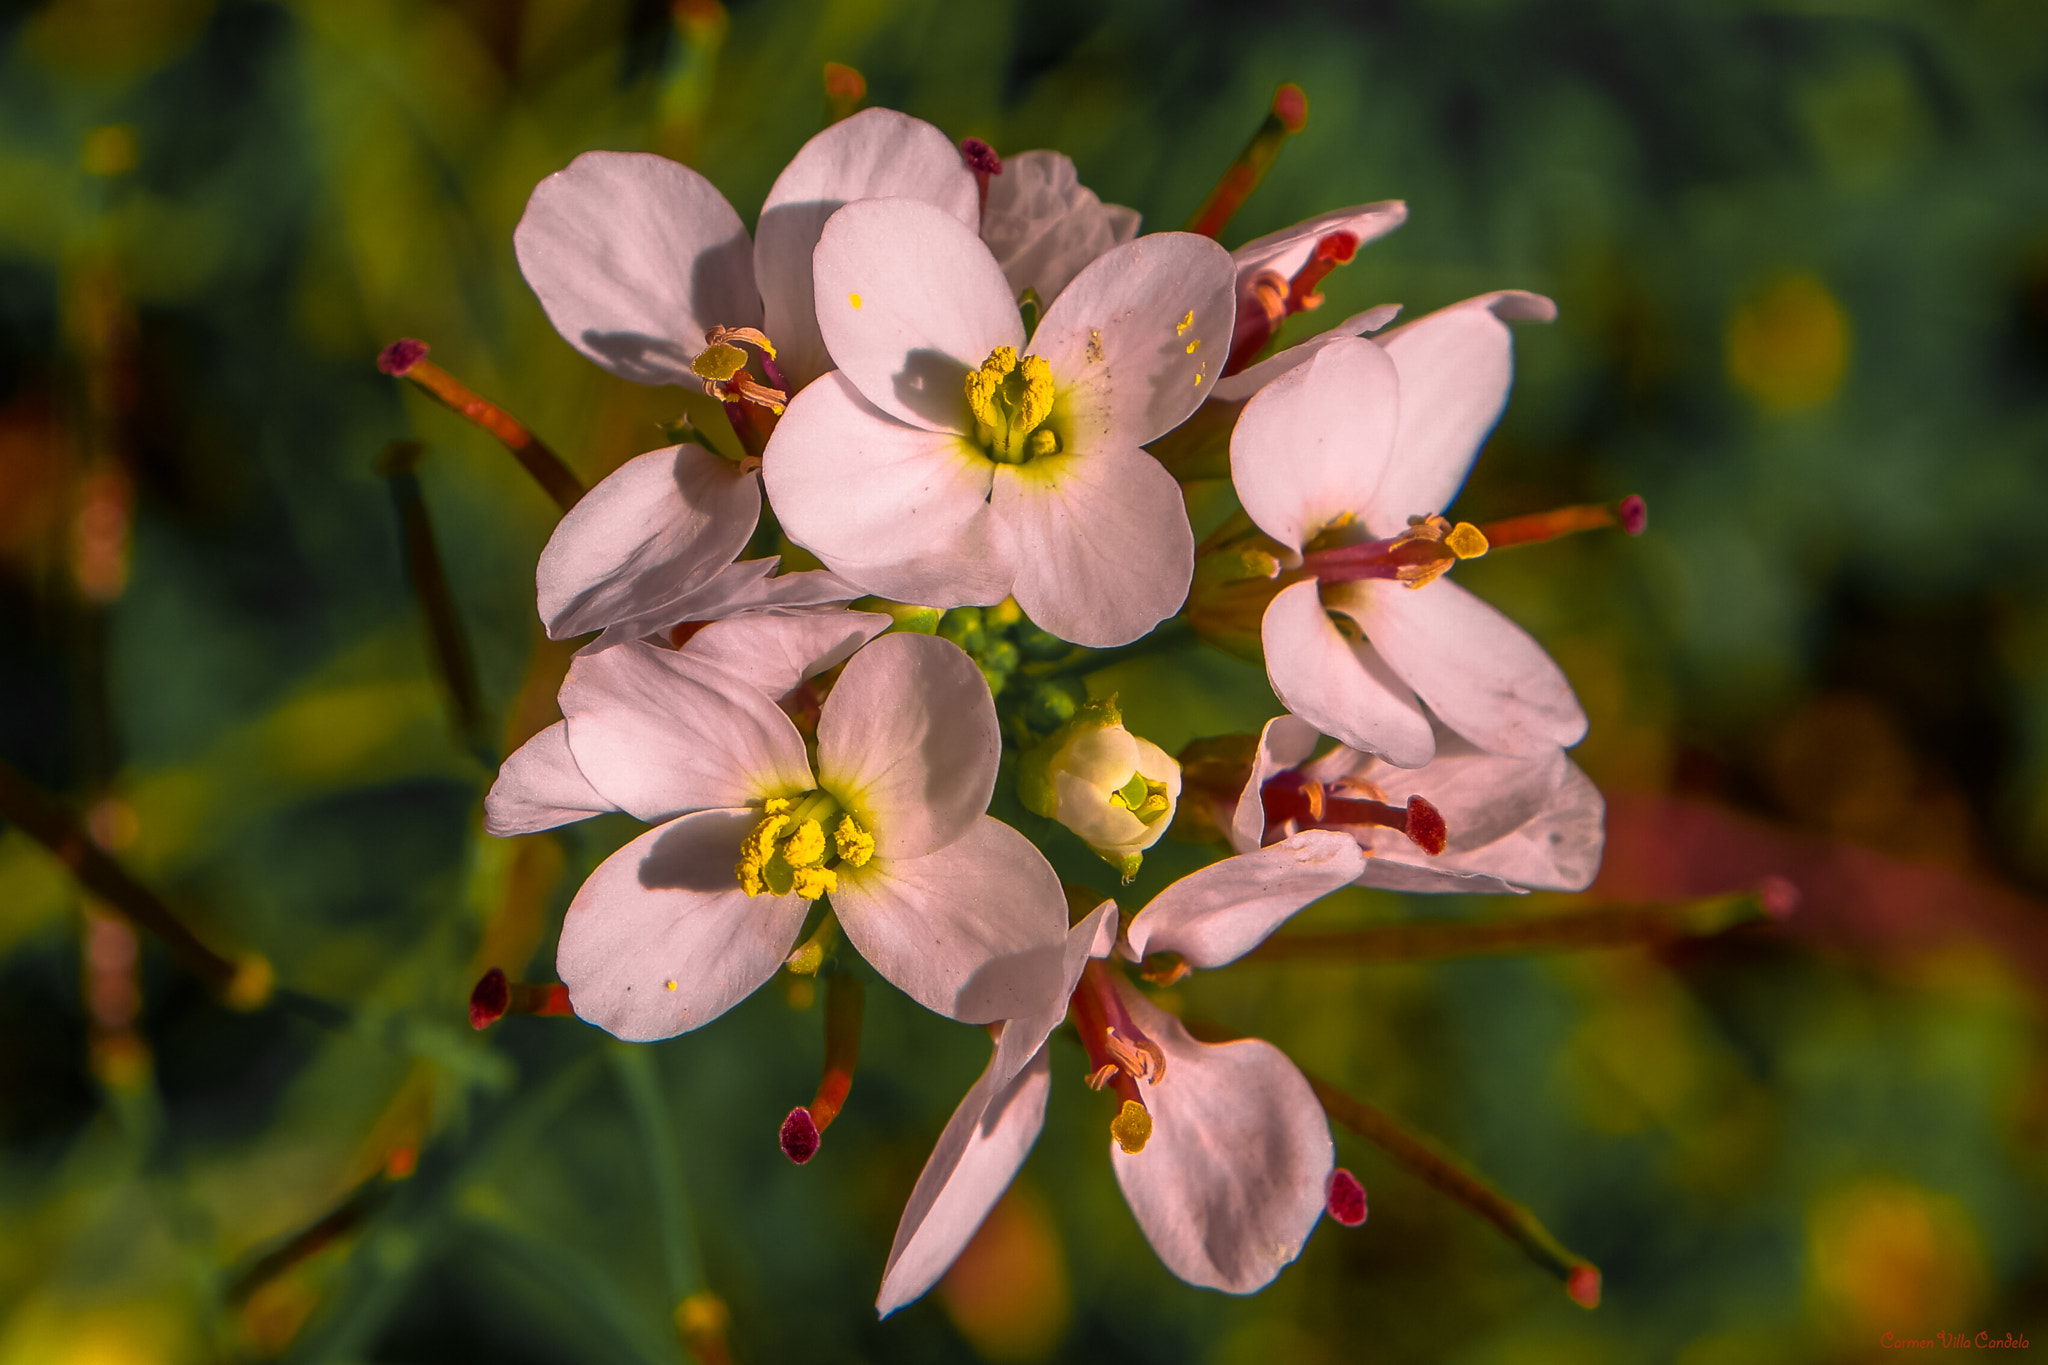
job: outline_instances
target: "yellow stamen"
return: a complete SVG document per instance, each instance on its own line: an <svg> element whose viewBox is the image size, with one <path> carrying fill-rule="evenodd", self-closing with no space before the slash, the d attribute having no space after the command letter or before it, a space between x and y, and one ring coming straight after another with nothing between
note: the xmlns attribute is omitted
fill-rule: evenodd
<svg viewBox="0 0 2048 1365"><path fill-rule="evenodd" d="M1444 538L1443 544L1460 559L1471 559L1484 556L1490 547L1487 538L1479 528L1468 522L1458 522Z"/></svg>
<svg viewBox="0 0 2048 1365"><path fill-rule="evenodd" d="M836 889L837 875L833 870L813 867L800 867L793 871L792 888L795 894L804 899L814 901Z"/></svg>
<svg viewBox="0 0 2048 1365"><path fill-rule="evenodd" d="M825 855L825 838L818 821L806 819L802 822L783 846L782 853L785 860L794 868L812 868L822 863Z"/></svg>
<svg viewBox="0 0 2048 1365"><path fill-rule="evenodd" d="M721 383L729 382L747 363L746 353L738 347L720 342L706 347L691 363L691 370L698 378Z"/></svg>
<svg viewBox="0 0 2048 1365"><path fill-rule="evenodd" d="M1034 355L1019 358L1012 347L996 347L980 367L965 378L966 396L981 433L994 458L1013 463L1058 449L1057 436L1047 431L1049 441L1038 439L1036 434L1053 410L1056 389L1048 362Z"/></svg>
<svg viewBox="0 0 2048 1365"><path fill-rule="evenodd" d="M1143 1105L1134 1100L1126 1100L1110 1125L1111 1134L1125 1155L1137 1155L1144 1149L1151 1135L1153 1124L1150 1114Z"/></svg>
<svg viewBox="0 0 2048 1365"><path fill-rule="evenodd" d="M874 837L862 829L850 816L842 816L834 836L838 854L845 863L855 868L864 867L872 858L875 845Z"/></svg>

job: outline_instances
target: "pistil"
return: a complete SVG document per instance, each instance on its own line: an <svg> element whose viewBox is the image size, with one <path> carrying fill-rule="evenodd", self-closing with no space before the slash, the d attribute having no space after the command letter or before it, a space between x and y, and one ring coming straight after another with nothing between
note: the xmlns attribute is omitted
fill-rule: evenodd
<svg viewBox="0 0 2048 1365"><path fill-rule="evenodd" d="M1647 506L1640 496L1630 495L1613 503L1577 505L1489 522L1479 529L1493 548L1542 542L1576 532L1617 526L1630 536L1641 535L1647 526Z"/></svg>
<svg viewBox="0 0 2048 1365"><path fill-rule="evenodd" d="M977 433L990 458L998 462L1019 465L1060 450L1058 435L1047 424L1055 403L1054 381L1047 361L1035 355L1018 356L1012 347L997 347L979 367L965 378L966 397L977 423Z"/></svg>
<svg viewBox="0 0 2048 1365"><path fill-rule="evenodd" d="M1480 528L1466 522L1452 523L1442 516L1411 517L1409 529L1394 537L1326 548L1312 548L1303 558L1303 568L1325 583L1387 578L1417 589L1433 581L1459 560L1481 557L1491 548L1489 539Z"/></svg>
<svg viewBox="0 0 2048 1365"><path fill-rule="evenodd" d="M1356 233L1341 231L1320 238L1310 256L1291 280L1270 269L1255 277L1240 295L1230 352L1223 372L1225 376L1236 374L1254 362L1289 316L1321 307L1323 296L1315 291L1322 279L1338 266L1354 260L1360 242Z"/></svg>
<svg viewBox="0 0 2048 1365"><path fill-rule="evenodd" d="M964 163L975 176L978 186L980 212L985 219L990 178L1003 173L1003 163L990 144L976 137L967 137L959 144Z"/></svg>
<svg viewBox="0 0 2048 1365"><path fill-rule="evenodd" d="M1220 234L1271 167L1284 141L1304 128L1308 109L1305 95L1299 86L1288 82L1277 89L1269 113L1187 224L1187 231L1214 238Z"/></svg>
<svg viewBox="0 0 2048 1365"><path fill-rule="evenodd" d="M1122 1102L1111 1124L1111 1134L1125 1153L1133 1156L1144 1149L1153 1124L1138 1083L1153 1086L1163 1079L1167 1065L1164 1051L1138 1027L1117 992L1115 982L1102 961L1088 962L1071 1002L1072 1015L1092 1067L1088 1082L1092 1089L1112 1088Z"/></svg>
<svg viewBox="0 0 2048 1365"><path fill-rule="evenodd" d="M837 972L826 980L824 1071L812 1104L793 1108L781 1126L779 1137L782 1149L794 1164L805 1164L817 1153L823 1134L841 1110L847 1098L857 1066L864 1004L864 988L858 977Z"/></svg>
<svg viewBox="0 0 2048 1365"><path fill-rule="evenodd" d="M1345 831L1373 827L1390 828L1403 834L1432 857L1442 854L1447 843L1447 823L1434 805L1419 795L1411 795L1405 807L1391 805L1365 795L1346 780L1326 785L1307 777L1294 768L1269 777L1260 792L1270 841L1277 841L1284 826L1291 821L1299 829L1321 828Z"/></svg>
<svg viewBox="0 0 2048 1365"><path fill-rule="evenodd" d="M483 1030L507 1015L566 1016L573 1012L566 986L559 983L510 982L501 968L491 967L472 990L469 1007L470 1021L474 1029Z"/></svg>

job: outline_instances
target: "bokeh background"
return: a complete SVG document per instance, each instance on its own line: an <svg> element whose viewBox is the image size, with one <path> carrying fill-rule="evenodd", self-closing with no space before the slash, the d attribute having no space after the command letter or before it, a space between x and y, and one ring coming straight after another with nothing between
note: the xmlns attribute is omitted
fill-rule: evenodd
<svg viewBox="0 0 2048 1365"><path fill-rule="evenodd" d="M708 1289L729 1307L732 1359L1758 1363L1879 1359L1882 1334L2048 1337L2048 176L2048 9L2032 0L1377 0L1351 5L765 0L54 0L0 17L0 751L215 945L275 964L278 999L237 1013L101 905L21 829L0 833L0 1363L680 1361L676 1303ZM621 819L509 843L482 836L479 805L497 757L547 720L565 657L533 620L532 568L556 511L491 439L373 368L378 348L402 335L525 420L591 481L659 439L685 400L605 377L558 340L515 270L510 234L533 183L587 148L658 149L702 169L750 221L777 170L826 120L825 61L861 69L871 98L1008 151L1057 147L1103 197L1178 227L1289 79L1311 111L1225 245L1345 203L1404 197L1411 222L1330 279L1322 322L1386 300L1418 312L1498 286L1552 294L1561 320L1519 330L1517 394L1458 509L1471 519L1641 492L1652 529L1506 552L1458 570L1556 652L1594 719L1579 757L1611 799L1609 863L1589 900L1689 897L1786 875L1805 896L1789 923L1684 947L1433 965L1249 964L1183 984L1175 1007L1250 1033L1445 1141L1604 1270L1605 1301L1588 1313L1495 1231L1346 1133L1337 1145L1372 1194L1363 1229L1323 1225L1274 1287L1243 1301L1185 1287L1158 1267L1117 1194L1077 1046L1058 1040L1051 1123L1011 1197L943 1289L883 1324L870 1308L902 1198L987 1045L871 981L862 1072L817 1161L789 1166L773 1135L816 1082L821 1006L779 983L696 1035L631 1049L571 1020L518 1018L474 1034L464 1000L485 965L547 981L560 909L584 872L631 832ZM1253 727L1276 709L1258 671L1193 646L1098 679L1161 744ZM400 527L423 507L439 544L475 683L450 690L408 580ZM1309 911L1318 926L1559 909L1352 893ZM379 472L396 439L423 443L416 482ZM1198 859L1184 849L1153 859L1139 894ZM1067 847L1062 869L1108 883Z"/></svg>

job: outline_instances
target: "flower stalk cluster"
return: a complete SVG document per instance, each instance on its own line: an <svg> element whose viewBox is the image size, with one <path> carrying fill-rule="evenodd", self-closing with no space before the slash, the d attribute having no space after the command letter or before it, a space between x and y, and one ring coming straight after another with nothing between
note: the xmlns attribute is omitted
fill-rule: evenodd
<svg viewBox="0 0 2048 1365"><path fill-rule="evenodd" d="M625 1040L652 1041L704 1026L780 972L825 991L825 1077L778 1134L791 1161L809 1163L853 1094L866 972L947 1018L990 1029L991 1061L943 1131L903 1214L877 1304L892 1312L936 1283L1009 1183L1044 1123L1056 1029L1070 1023L1105 1109L1108 1160L1134 1216L1163 1262L1188 1283L1240 1294L1261 1288L1298 1255L1320 1218L1365 1223L1366 1189L1336 1162L1329 1116L1357 1130L1366 1112L1260 1039L1200 1039L1155 988L1251 957L1285 960L1289 917L1339 888L1503 894L1584 889L1600 864L1604 803L1566 753L1587 728L1566 676L1528 634L1456 581L1465 560L1574 531L1644 526L1638 498L1473 524L1448 510L1508 397L1512 320L1548 320L1549 300L1513 291L1482 295L1386 331L1398 308L1375 308L1279 350L1281 326L1321 305L1324 279L1407 216L1398 201L1343 207L1228 252L1214 240L1307 114L1292 85L1185 232L1142 233L1135 212L1101 202L1057 152L1008 155L889 109L861 109L857 72L829 78L834 119L778 176L752 232L701 174L655 155L591 151L537 186L513 238L522 271L566 343L614 376L708 392L733 418L730 439L686 428L574 498L537 563L536 606L550 637L582 641L559 694L561 717L506 760L485 804L488 830L509 838L616 811L647 826L594 871L568 906L550 987L485 978L472 1005L479 1020L565 1009ZM1106 664L1192 636L1264 663L1275 699L1261 733L1197 738L1173 758L1094 687ZM1092 887L1126 887L1168 829L1214 856L1133 908ZM1241 509L1197 547L1181 480L1226 475ZM387 352L387 368L454 402L420 349ZM747 554L766 508L799 568ZM1590 1266L1543 1251L1577 1286Z"/></svg>

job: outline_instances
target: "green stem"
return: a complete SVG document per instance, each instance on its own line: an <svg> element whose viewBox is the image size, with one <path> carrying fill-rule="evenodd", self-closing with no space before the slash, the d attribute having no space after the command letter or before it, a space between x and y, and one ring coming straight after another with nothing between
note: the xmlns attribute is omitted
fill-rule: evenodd
<svg viewBox="0 0 2048 1365"><path fill-rule="evenodd" d="M702 1268L696 1246L693 1222L677 1164L677 1146L669 1111L645 1045L610 1043L607 1050L638 1127L655 1203L672 1303L704 1288Z"/></svg>
<svg viewBox="0 0 2048 1365"><path fill-rule="evenodd" d="M1277 934L1245 956L1250 960L1282 961L1307 959L1352 962L1420 961L1647 945L1718 934L1739 926L1771 919L1759 894L1747 892L1689 902L1610 905L1546 916L1497 919L1464 923L1410 922L1350 930Z"/></svg>
<svg viewBox="0 0 2048 1365"><path fill-rule="evenodd" d="M1565 1282L1573 1299L1588 1308L1598 1305L1599 1272L1589 1261L1565 1248L1526 1207L1510 1199L1431 1138L1318 1077L1306 1077L1330 1118L1375 1144L1417 1177L1493 1224L1535 1262Z"/></svg>

